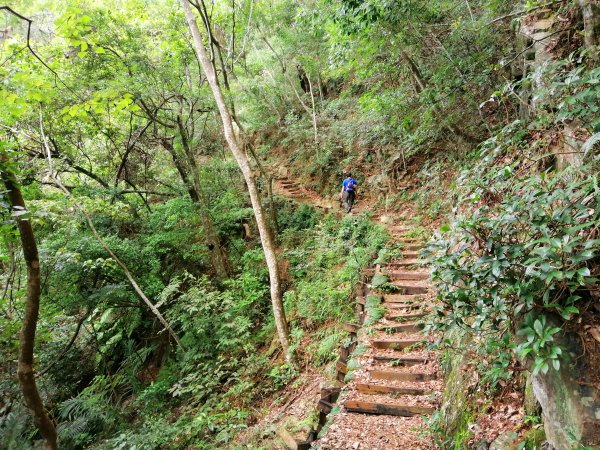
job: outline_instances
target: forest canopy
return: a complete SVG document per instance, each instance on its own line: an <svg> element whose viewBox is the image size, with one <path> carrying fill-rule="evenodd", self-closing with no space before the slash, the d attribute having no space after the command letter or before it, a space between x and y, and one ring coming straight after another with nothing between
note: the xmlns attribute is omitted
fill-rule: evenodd
<svg viewBox="0 0 600 450"><path fill-rule="evenodd" d="M371 214L405 214L422 238L437 230L429 248L442 303L428 328L439 333L463 326L491 336L481 348L478 370L489 395L518 372L523 359L534 374L560 369L563 349L552 339L570 327L592 297L598 246L597 146L600 139L598 44L600 33L597 1L396 0L214 0L33 0L7 2L0 10L0 215L0 450L33 449L43 440L49 449L107 449L260 448L261 434L247 447L236 447L238 435L263 416L261 398L272 398L315 368L330 377L345 323L353 318L352 299L364 268L400 252ZM343 172L353 169L370 213L342 218L336 211ZM277 192L276 180L290 176L324 199L318 206L290 201ZM542 38L530 23L554 18Z"/></svg>

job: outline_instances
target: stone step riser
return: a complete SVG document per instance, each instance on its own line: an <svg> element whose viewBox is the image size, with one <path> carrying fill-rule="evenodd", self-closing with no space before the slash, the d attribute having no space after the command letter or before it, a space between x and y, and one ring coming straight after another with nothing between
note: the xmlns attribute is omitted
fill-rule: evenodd
<svg viewBox="0 0 600 450"><path fill-rule="evenodd" d="M405 395L421 396L433 394L433 390L414 388L405 388L390 386L384 386L369 384L357 384L357 391L366 394L371 394L375 395L382 394Z"/></svg>
<svg viewBox="0 0 600 450"><path fill-rule="evenodd" d="M378 370L370 372L370 377L375 380L394 381L419 382L424 382L436 380L438 378L436 374L428 373L411 373L407 372L387 371L376 371Z"/></svg>
<svg viewBox="0 0 600 450"><path fill-rule="evenodd" d="M422 318L426 316L426 314L424 313L407 313L405 314L390 314L386 315L387 319L396 321L400 322L412 320Z"/></svg>
<svg viewBox="0 0 600 450"><path fill-rule="evenodd" d="M373 341L372 344L373 347L379 349L402 350L410 347L417 346L421 345L425 343L425 341L412 340L399 340L395 341Z"/></svg>
<svg viewBox="0 0 600 450"><path fill-rule="evenodd" d="M410 367L412 366L425 364L429 361L425 358L413 358L397 357L390 355L374 355L373 359L378 362L385 362L390 364L396 367Z"/></svg>
<svg viewBox="0 0 600 450"><path fill-rule="evenodd" d="M420 281L429 280L430 276L428 273L410 272L395 272L391 271L386 273L389 278L392 282L399 281Z"/></svg>
<svg viewBox="0 0 600 450"><path fill-rule="evenodd" d="M391 283L399 290L399 293L406 295L414 295L425 294L430 291L429 287L425 286L412 286L404 284L401 282L395 282Z"/></svg>
<svg viewBox="0 0 600 450"><path fill-rule="evenodd" d="M345 401L343 404L344 408L349 412L368 414L389 415L407 417L430 414L434 412L436 408L410 405L391 405L378 403L351 401Z"/></svg>
<svg viewBox="0 0 600 450"><path fill-rule="evenodd" d="M420 324L410 323L393 325L378 327L377 330L382 331L393 333L413 333L422 331L424 325Z"/></svg>
<svg viewBox="0 0 600 450"><path fill-rule="evenodd" d="M420 303L424 300L422 294L384 294L384 303L400 303L407 304Z"/></svg>
<svg viewBox="0 0 600 450"><path fill-rule="evenodd" d="M388 263L388 267L393 269L396 268L401 268L413 266L420 267L428 265L430 263L426 260L416 259L411 259L407 260L402 260L394 262Z"/></svg>

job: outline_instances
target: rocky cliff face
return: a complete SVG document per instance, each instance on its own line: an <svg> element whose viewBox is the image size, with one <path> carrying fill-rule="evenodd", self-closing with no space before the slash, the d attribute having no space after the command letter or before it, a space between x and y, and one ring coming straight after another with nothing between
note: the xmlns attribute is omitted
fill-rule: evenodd
<svg viewBox="0 0 600 450"><path fill-rule="evenodd" d="M594 378L596 374L591 373L579 336L573 332L564 336L560 343L568 353L559 370L551 370L546 374L542 374L532 377L532 385L535 396L541 406L544 426L547 440L556 450L568 450L582 446L597 448L600 444L600 393L594 385Z"/></svg>

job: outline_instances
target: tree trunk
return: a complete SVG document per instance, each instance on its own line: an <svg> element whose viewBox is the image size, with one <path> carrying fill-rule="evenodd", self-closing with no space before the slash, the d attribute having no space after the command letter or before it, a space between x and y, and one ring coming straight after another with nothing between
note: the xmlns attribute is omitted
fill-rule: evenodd
<svg viewBox="0 0 600 450"><path fill-rule="evenodd" d="M228 261L227 256L220 243L220 240L216 233L208 205L208 199L203 190L195 157L191 148L188 135L180 116L177 116L177 122L178 128L182 142L182 145L187 158L191 173L192 179L191 181L198 200L196 204L200 207L200 217L210 252L213 266L217 274L221 279L225 279L228 275Z"/></svg>
<svg viewBox="0 0 600 450"><path fill-rule="evenodd" d="M171 156L176 169L179 174L181 179L184 184L193 203L197 203L199 201L199 197L192 182L189 179L187 172L178 157L172 144L169 140L165 138L161 138L160 142L163 147Z"/></svg>
<svg viewBox="0 0 600 450"><path fill-rule="evenodd" d="M597 4L590 0L577 0L582 13L584 22L584 38L585 46L589 48L591 47L600 45L600 5Z"/></svg>
<svg viewBox="0 0 600 450"><path fill-rule="evenodd" d="M261 240L270 277L270 286L272 306L278 335L287 361L291 363L291 355L289 350L288 329L283 305L278 264L273 237L268 225L258 192L255 179L250 167L248 159L245 154L240 148L235 136L231 115L218 82L215 70L210 61L204 45L202 37L188 0L180 0L193 38L194 47L199 61L206 75L222 119L224 136L231 151L244 177L250 197Z"/></svg>
<svg viewBox="0 0 600 450"><path fill-rule="evenodd" d="M206 197L201 189L197 172L191 181L187 170L177 154L172 144L168 139L162 138L160 141L162 146L171 156L176 169L189 194L191 200L200 210L200 216L206 236L206 242L211 252L211 258L213 266L218 276L223 279L227 277L228 273L227 269L228 265L227 257L214 231L213 221L209 214ZM194 161L190 171L198 172Z"/></svg>
<svg viewBox="0 0 600 450"><path fill-rule="evenodd" d="M403 50L402 55L409 66L411 73L416 84L415 89L417 93L420 93L428 87L428 83L423 77L421 72L414 60ZM455 125L449 124L445 127L452 133L463 138L466 142L475 143L479 142L479 140ZM434 111L441 116L444 114L437 105L433 104Z"/></svg>
<svg viewBox="0 0 600 450"><path fill-rule="evenodd" d="M312 105L312 116L314 132L314 138L317 151L317 157L319 156L318 153L318 139L317 126L316 109L313 88L312 83L309 75L307 74L307 78L308 82Z"/></svg>
<svg viewBox="0 0 600 450"><path fill-rule="evenodd" d="M41 291L39 256L30 218L22 215L26 210L25 203L15 177L6 166L8 159L5 153L0 156L0 161L4 166L2 170L2 177L13 212L20 214L16 218L27 269L27 297L23 322L19 338L19 354L17 374L21 389L27 406L31 412L35 423L41 435L45 440L44 448L48 450L57 450L57 435L55 426L45 409L35 381L33 366L34 362L34 347L36 330L39 313L39 307Z"/></svg>
<svg viewBox="0 0 600 450"><path fill-rule="evenodd" d="M246 143L245 149L250 153L256 164L259 170L265 181L267 188L267 196L269 199L269 213L271 220L272 229L276 235L280 234L279 233L279 227L276 206L275 206L273 190L273 181L274 177L265 170L254 150L252 144Z"/></svg>

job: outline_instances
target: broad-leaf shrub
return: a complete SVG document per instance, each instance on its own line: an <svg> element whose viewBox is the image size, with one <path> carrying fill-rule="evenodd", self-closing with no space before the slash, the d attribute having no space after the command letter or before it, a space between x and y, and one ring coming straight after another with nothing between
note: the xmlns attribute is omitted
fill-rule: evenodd
<svg viewBox="0 0 600 450"><path fill-rule="evenodd" d="M555 338L580 311L578 306L586 299L590 285L596 282L590 273L599 249L598 230L600 223L598 174L581 170L578 177L569 172L558 174L545 173L522 180L512 179L509 170L503 173L502 180L489 188L499 203L479 205L476 201L469 213L460 217L452 227L446 226L433 244L433 278L438 286L441 304L431 328L445 330L457 326L486 335L491 335L506 348L514 348L518 356L533 361L533 373L547 372L551 366L559 369L562 353ZM496 373L491 382L502 378ZM508 364L503 364L503 369L508 370Z"/></svg>

